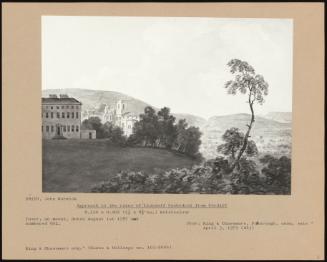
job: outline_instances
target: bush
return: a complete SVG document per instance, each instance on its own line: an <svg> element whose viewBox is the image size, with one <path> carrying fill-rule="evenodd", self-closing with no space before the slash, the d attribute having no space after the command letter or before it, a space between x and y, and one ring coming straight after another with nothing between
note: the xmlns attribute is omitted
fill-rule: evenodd
<svg viewBox="0 0 327 262"><path fill-rule="evenodd" d="M127 139L126 141L126 145L129 146L137 146L140 142L141 144L141 140L134 134L131 134Z"/></svg>
<svg viewBox="0 0 327 262"><path fill-rule="evenodd" d="M278 159L267 155L262 161L266 165L262 170L263 178L259 173L255 162L244 158L240 162L239 169L235 169L232 174L229 174L229 167L228 162L225 158L221 157L208 161L203 164L194 166L190 169L184 168L171 169L166 171L162 170L158 170L152 173L147 173L140 171L122 171L114 177L108 179L108 180L96 185L92 188L92 192L106 193L173 193L177 194L184 193L215 194L290 194L290 159L286 157L282 157Z"/></svg>
<svg viewBox="0 0 327 262"><path fill-rule="evenodd" d="M109 144L114 145L122 146L126 145L126 138L123 134L123 132L121 128L116 126L114 127L113 127L108 135L108 138Z"/></svg>
<svg viewBox="0 0 327 262"><path fill-rule="evenodd" d="M285 156L279 157L281 158L276 158L270 155L267 155L260 159L260 162L265 165L261 172L265 175L266 179L266 184L270 186L275 191L280 192L284 194L290 194L291 188L291 159Z"/></svg>
<svg viewBox="0 0 327 262"><path fill-rule="evenodd" d="M224 174L228 173L229 169L229 165L228 160L223 157L216 157L215 159L207 161L205 164L206 165L212 167L213 171L213 173L218 174L216 175L222 176L222 174Z"/></svg>
<svg viewBox="0 0 327 262"><path fill-rule="evenodd" d="M114 177L93 187L92 192L105 192L136 193L136 192L143 193L202 193L213 192L213 187L218 183L213 183L215 179L211 167L195 166L191 169L183 168L171 169L167 171L159 171L158 173L148 174L143 172L127 171L123 171Z"/></svg>

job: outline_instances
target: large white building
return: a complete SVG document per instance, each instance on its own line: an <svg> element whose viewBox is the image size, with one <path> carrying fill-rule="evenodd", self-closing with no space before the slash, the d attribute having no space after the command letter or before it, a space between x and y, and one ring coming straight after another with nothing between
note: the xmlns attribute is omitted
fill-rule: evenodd
<svg viewBox="0 0 327 262"><path fill-rule="evenodd" d="M135 123L140 120L138 113L134 113L132 108L130 108L129 100L118 100L116 104L112 105L106 105L103 112L99 112L95 109L83 112L83 117L86 118L95 117L99 117L103 123L109 122L119 127L123 130L125 136L130 136L133 132L133 127Z"/></svg>
<svg viewBox="0 0 327 262"><path fill-rule="evenodd" d="M75 99L64 94L58 95L52 94L46 98L42 98L42 138L45 139L63 138L70 139L96 139L96 130L87 130L82 128L81 123L81 113L82 103Z"/></svg>
<svg viewBox="0 0 327 262"><path fill-rule="evenodd" d="M128 105L128 100L119 100L116 105L116 107L115 124L120 127L123 131L125 136L130 136L133 132L134 123L140 120L139 115L137 115L131 111Z"/></svg>
<svg viewBox="0 0 327 262"><path fill-rule="evenodd" d="M56 95L51 95L47 98L42 98L42 138L46 139L50 139L58 137L69 138L80 138L81 126L81 109L82 103L75 99L66 95L60 95L59 97Z"/></svg>

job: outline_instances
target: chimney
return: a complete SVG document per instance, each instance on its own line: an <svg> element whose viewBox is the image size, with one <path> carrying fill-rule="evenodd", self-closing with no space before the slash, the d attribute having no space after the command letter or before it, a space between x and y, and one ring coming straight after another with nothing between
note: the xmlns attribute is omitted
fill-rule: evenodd
<svg viewBox="0 0 327 262"><path fill-rule="evenodd" d="M68 98L68 95L66 94L60 94L60 98Z"/></svg>
<svg viewBox="0 0 327 262"><path fill-rule="evenodd" d="M49 98L57 98L57 95L55 94L49 94Z"/></svg>

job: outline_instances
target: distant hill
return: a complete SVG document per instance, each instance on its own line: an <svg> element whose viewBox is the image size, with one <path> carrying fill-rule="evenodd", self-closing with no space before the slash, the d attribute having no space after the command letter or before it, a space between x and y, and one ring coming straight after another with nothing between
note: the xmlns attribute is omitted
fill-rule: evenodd
<svg viewBox="0 0 327 262"><path fill-rule="evenodd" d="M81 102L83 111L88 110L96 110L102 112L104 108L102 105L104 104L113 105L119 100L128 100L129 108L133 112L137 114L143 113L146 106L152 106L157 112L159 109L147 103L140 100L124 94L119 92L111 91L90 90L86 89L77 89L50 89L42 90L42 96L47 97L51 94L66 94L75 98ZM204 118L197 116L189 114L177 114L173 113L177 120L182 119L186 119L189 125L200 126L204 125L206 121Z"/></svg>
<svg viewBox="0 0 327 262"><path fill-rule="evenodd" d="M265 117L265 118L273 120L284 123L288 123L292 122L292 113L290 112L271 112L263 116Z"/></svg>
<svg viewBox="0 0 327 262"><path fill-rule="evenodd" d="M174 114L174 117L175 115L177 121L181 119L186 119L186 120L190 127L191 126L195 126L200 128L200 129L204 127L207 122L208 121L204 118L197 116L189 114Z"/></svg>
<svg viewBox="0 0 327 262"><path fill-rule="evenodd" d="M208 119L206 126L208 128L214 128L222 130L225 130L231 127L236 127L240 129L241 130L245 130L247 129L246 125L250 122L251 116L252 115L248 114L243 113L245 114L236 114L219 116L215 116ZM253 130L259 131L262 130L271 129L269 130L289 128L291 127L290 123L284 123L269 119L258 116L255 117L255 122L253 128Z"/></svg>
<svg viewBox="0 0 327 262"><path fill-rule="evenodd" d="M263 116L256 116L256 120L250 137L256 142L260 152L265 152L283 154L289 155L291 151L291 135L292 113L288 112L273 112ZM250 114L237 114L218 116L213 116L207 120L201 117L190 114L173 113L177 120L185 118L189 125L199 127L203 135L201 138L202 142L200 150L205 157L210 158L217 156L216 148L221 142L221 135L229 128L236 127L245 132L250 119ZM120 99L129 100L129 107L134 113L139 114L143 113L145 107L151 105L145 102L127 95L118 92L81 89L52 89L42 91L42 96L47 97L51 94L66 94L75 98L83 103L82 110L94 110L99 113L103 112L104 104L113 105ZM151 106L157 111L158 108Z"/></svg>
<svg viewBox="0 0 327 262"><path fill-rule="evenodd" d="M262 117L257 116L251 133L251 139L255 141L260 153L272 153L290 155L291 151L291 122L284 123ZM222 143L223 143L222 138L223 133L228 129L232 127L238 128L244 133L246 132L251 116L250 114L234 114L232 115L216 116L209 118L206 124L202 129L203 134L202 138L201 151L205 157L210 158L217 156L217 146Z"/></svg>
<svg viewBox="0 0 327 262"><path fill-rule="evenodd" d="M134 112L138 114L144 112L144 108L150 105L142 101L121 93L113 91L101 91L97 90L77 89L50 89L42 90L43 97L47 97L50 94L66 94L75 98L82 103L82 110L86 110L99 109L101 110L101 104L115 105L117 101L122 99L125 100L129 100L129 106Z"/></svg>

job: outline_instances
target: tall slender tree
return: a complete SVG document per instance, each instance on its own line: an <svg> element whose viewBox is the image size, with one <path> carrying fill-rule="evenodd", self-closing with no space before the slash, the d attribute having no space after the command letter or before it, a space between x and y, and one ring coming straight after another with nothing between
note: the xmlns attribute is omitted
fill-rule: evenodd
<svg viewBox="0 0 327 262"><path fill-rule="evenodd" d="M251 112L251 116L249 124L247 126L247 130L243 139L241 148L240 149L231 168L233 170L238 164L241 158L247 147L250 135L251 130L255 121L254 104L257 103L261 106L264 102L264 96L268 95L268 83L264 79L263 75L256 74L254 68L245 61L237 59L232 59L227 64L230 68L230 72L234 75L234 79L226 82L225 87L227 90L228 94L236 95L237 93L246 94L248 99L249 107Z"/></svg>

